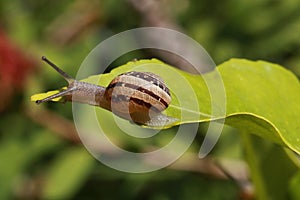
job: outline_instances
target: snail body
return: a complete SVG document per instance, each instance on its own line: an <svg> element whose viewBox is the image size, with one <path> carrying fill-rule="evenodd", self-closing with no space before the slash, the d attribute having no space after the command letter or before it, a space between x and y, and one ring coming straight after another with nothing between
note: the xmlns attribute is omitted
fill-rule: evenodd
<svg viewBox="0 0 300 200"><path fill-rule="evenodd" d="M50 101L55 98L62 97L67 101L77 102L101 107L112 112L119 117L141 124L149 124L153 118L157 120L167 121L168 117L160 113L168 107L171 101L171 96L168 88L162 79L162 78L157 75L150 72L143 72L131 71L119 75L112 80L107 87L104 87L93 84L75 80L45 57L41 59L46 62L62 75L69 84L67 89L41 100L36 101L37 104L44 102Z"/></svg>

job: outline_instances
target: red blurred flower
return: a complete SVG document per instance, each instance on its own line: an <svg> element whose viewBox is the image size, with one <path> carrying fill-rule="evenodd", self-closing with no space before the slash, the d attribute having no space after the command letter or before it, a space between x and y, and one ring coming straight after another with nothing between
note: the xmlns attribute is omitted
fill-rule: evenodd
<svg viewBox="0 0 300 200"><path fill-rule="evenodd" d="M31 70L35 66L34 61L27 56L18 48L12 43L4 32L0 30L0 89L1 93L0 104L0 111L4 109L8 104L13 95L17 92L20 92L22 89L27 76Z"/></svg>

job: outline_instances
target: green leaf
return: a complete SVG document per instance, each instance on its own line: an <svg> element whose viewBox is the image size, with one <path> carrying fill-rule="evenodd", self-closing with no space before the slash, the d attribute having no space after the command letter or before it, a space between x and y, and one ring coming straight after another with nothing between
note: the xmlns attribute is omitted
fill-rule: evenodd
<svg viewBox="0 0 300 200"><path fill-rule="evenodd" d="M15 190L16 185L20 184L20 177L24 176L24 172L33 161L36 161L33 159L43 156L49 149L57 147L58 141L52 137L52 138L42 133L41 135L26 143L19 141L8 140L4 142L1 142L0 152L0 156L2 160L0 164L0 199L8 199L13 193L14 188ZM44 144L44 146L40 145ZM43 139L43 141L40 140Z"/></svg>
<svg viewBox="0 0 300 200"><path fill-rule="evenodd" d="M166 125L165 128L186 123L204 122L224 119L227 124L247 131L279 144L286 146L300 154L300 137L298 133L300 121L300 87L298 79L289 71L278 65L263 61L252 61L241 59L232 59L218 66L214 71L201 75L193 75L172 67L155 59L130 62L111 71L111 73L92 76L82 81L107 86L112 79L119 74L129 71L150 71L159 75L164 79L171 91L172 99L171 105L164 112L166 115L180 120ZM226 93L226 113L224 113L223 103L222 88L216 85L211 88L215 90L220 90L220 93L216 100L211 99L210 86L206 84L220 81L219 77L221 77ZM33 101L43 98L45 94L38 94L31 97ZM97 113L100 117L104 111L103 109L97 109ZM212 111L212 106L216 106L214 111Z"/></svg>
<svg viewBox="0 0 300 200"><path fill-rule="evenodd" d="M93 167L94 161L93 159L84 148L71 148L62 153L55 161L51 166L45 185L42 195L44 199L70 199L75 193L84 181L90 172L92 165Z"/></svg>
<svg viewBox="0 0 300 200"><path fill-rule="evenodd" d="M270 199L274 200L289 199L289 186L290 180L293 176L299 169L297 165L292 160L288 155L288 150L257 137L253 135L247 134L246 132L241 134L243 139L243 145L246 159L249 166L251 177L255 187L255 194L257 199L261 199L265 200Z"/></svg>
<svg viewBox="0 0 300 200"><path fill-rule="evenodd" d="M291 180L289 186L290 199L295 200L296 200L300 199L300 192L299 187L300 189L300 171L298 171Z"/></svg>

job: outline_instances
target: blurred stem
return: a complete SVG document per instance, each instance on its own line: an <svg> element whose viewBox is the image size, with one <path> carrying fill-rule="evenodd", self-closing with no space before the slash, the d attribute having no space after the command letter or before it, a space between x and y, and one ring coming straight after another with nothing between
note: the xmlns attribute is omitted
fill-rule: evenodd
<svg viewBox="0 0 300 200"><path fill-rule="evenodd" d="M34 109L30 109L29 107L25 107L24 110L25 114L31 119L35 122L46 127L50 130L64 138L75 143L81 143L81 141L78 135L75 127L72 121L69 120L49 110L43 109L38 109L40 110Z"/></svg>
<svg viewBox="0 0 300 200"><path fill-rule="evenodd" d="M250 173L251 178L254 184L255 194L256 198L260 200L265 200L269 199L267 192L266 185L264 181L263 176L261 173L260 166L259 156L257 156L257 151L255 150L255 146L253 140L253 136L247 132L245 131L241 131L241 137L244 147L245 157L249 167Z"/></svg>

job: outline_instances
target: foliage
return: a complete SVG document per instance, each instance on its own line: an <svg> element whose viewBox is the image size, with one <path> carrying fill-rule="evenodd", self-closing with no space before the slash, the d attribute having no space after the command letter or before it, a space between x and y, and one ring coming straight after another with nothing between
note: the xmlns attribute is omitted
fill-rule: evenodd
<svg viewBox="0 0 300 200"><path fill-rule="evenodd" d="M208 159L203 162L196 157L206 129L206 123L201 124L196 140L184 156L171 166L162 170L146 174L130 174L118 172L99 163L78 144L72 123L72 110L70 104L48 104L38 107L30 101L30 96L37 92L59 88L66 83L54 72L40 64L39 58L43 55L55 60L67 72L74 74L87 53L97 44L109 36L142 25L149 25L149 19L144 18L144 14L138 13L130 3L132 0L124 1L108 0L98 1L66 0L54 2L49 0L35 1L0 1L1 31L12 45L20 50L25 56L12 53L11 58L22 64L10 65L13 72L22 71L22 80L10 79L18 83L18 89L11 89L8 103L1 105L0 130L0 199L93 199L98 198L121 199L238 199L244 188L239 179L229 180L208 172L211 167L207 167ZM276 1L270 0L254 1L168 0L156 8L164 14L159 16L159 20L168 17L168 21L172 21L186 33L205 47L216 63L224 63L218 66L224 70L224 78L229 80L234 79L229 71L234 69L233 63L239 63L241 73L250 74L250 65L256 69L259 74L270 66L272 75L265 76L251 80L251 75L244 81L246 90L239 93L230 92L232 100L227 112L233 113L237 111L255 112L253 119L248 115L234 115L226 121L230 124L237 124L236 120L245 119L241 125L250 127L247 120L252 119L252 124L261 125L270 133L267 140L227 127L224 130L218 143L209 157L217 161L232 161L247 162L250 169L250 178L255 187L255 195L261 199L299 199L299 156L288 150L268 140L282 141L290 147L299 144L293 139L298 136L291 130L296 128L297 119L292 119L297 113L298 107L296 103L298 82L292 74L276 65L265 62L254 62L239 60L224 61L234 57L240 57L252 60L267 60L289 68L299 77L299 60L300 40L298 36L300 20L300 2L296 0ZM173 138L173 134L159 135L148 143L128 136L111 135L112 139L122 146L138 152L144 151L150 146L161 146ZM113 68L134 59L142 59L156 57L149 51L131 53L121 57L109 67ZM28 72L24 67L23 57L28 58L37 71ZM256 101L267 97L271 106L276 106L274 110L265 104L256 107ZM239 172L243 167L231 163L225 170ZM227 87L235 90L243 87L232 82L227 82ZM0 77L8 71L0 59ZM70 173L63 174L64 169L69 169ZM265 77L269 78L269 82L263 81ZM241 97L243 101L234 102ZM257 90L266 92L257 94ZM246 105L239 105L246 101Z"/></svg>

